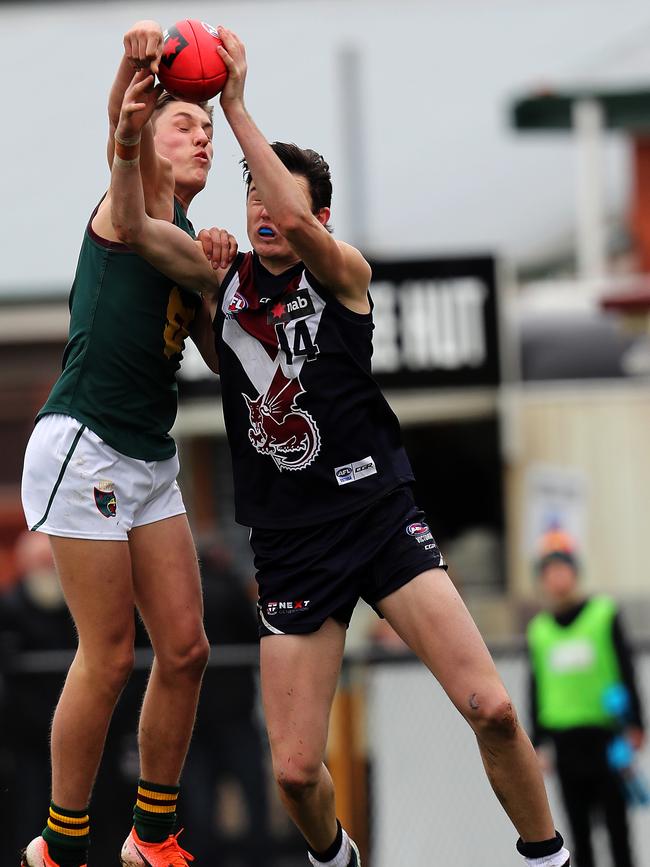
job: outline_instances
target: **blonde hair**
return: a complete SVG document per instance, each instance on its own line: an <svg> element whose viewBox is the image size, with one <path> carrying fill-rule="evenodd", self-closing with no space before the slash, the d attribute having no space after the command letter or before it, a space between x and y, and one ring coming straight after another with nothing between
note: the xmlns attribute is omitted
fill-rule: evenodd
<svg viewBox="0 0 650 867"><path fill-rule="evenodd" d="M155 127L156 116L168 105L173 102L185 102L190 100L183 100L166 91L163 91L158 98L154 110L151 120ZM213 119L214 107L206 101L196 103L199 107L203 109L209 117L212 124Z"/></svg>

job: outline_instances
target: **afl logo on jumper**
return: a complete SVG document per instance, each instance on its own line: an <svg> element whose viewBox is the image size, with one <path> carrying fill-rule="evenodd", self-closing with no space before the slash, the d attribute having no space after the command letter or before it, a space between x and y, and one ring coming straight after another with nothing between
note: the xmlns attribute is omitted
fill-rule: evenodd
<svg viewBox="0 0 650 867"><path fill-rule="evenodd" d="M285 296L270 307L267 318L268 324L277 324L308 316L315 312L313 302L307 289L301 289Z"/></svg>
<svg viewBox="0 0 650 867"><path fill-rule="evenodd" d="M298 377L289 380L282 372L282 368L278 368L269 387L265 393L254 399L242 392L249 411L250 425L248 433L250 441L258 453L271 456L279 470L302 470L314 461L320 450L320 435L317 425L309 413L298 408L295 401L304 391Z"/></svg>
<svg viewBox="0 0 650 867"><path fill-rule="evenodd" d="M237 291L236 291L229 302L227 315L231 317L235 314L240 312L248 308L248 301Z"/></svg>
<svg viewBox="0 0 650 867"><path fill-rule="evenodd" d="M171 26L163 32L164 41L163 44L163 51L161 61L167 68L171 67L176 58L189 43L182 34L175 26Z"/></svg>
<svg viewBox="0 0 650 867"><path fill-rule="evenodd" d="M94 499L98 510L104 517L111 518L116 517L117 505L113 482L109 481L100 481L97 487L94 487Z"/></svg>

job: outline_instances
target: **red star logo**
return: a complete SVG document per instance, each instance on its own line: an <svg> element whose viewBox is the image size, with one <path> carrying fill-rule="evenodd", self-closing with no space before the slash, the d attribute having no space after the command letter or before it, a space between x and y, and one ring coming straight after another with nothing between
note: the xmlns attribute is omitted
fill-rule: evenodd
<svg viewBox="0 0 650 867"><path fill-rule="evenodd" d="M272 309L272 314L275 319L280 319L284 315L285 311L285 306L281 303L277 303Z"/></svg>
<svg viewBox="0 0 650 867"><path fill-rule="evenodd" d="M171 55L175 55L180 45L180 40L176 37L172 37L165 41L163 51L163 55L166 57Z"/></svg>

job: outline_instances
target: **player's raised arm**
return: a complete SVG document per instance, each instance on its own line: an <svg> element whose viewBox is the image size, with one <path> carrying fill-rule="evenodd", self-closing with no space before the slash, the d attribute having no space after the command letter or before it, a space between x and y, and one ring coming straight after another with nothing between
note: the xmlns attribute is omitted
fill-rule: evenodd
<svg viewBox="0 0 650 867"><path fill-rule="evenodd" d="M219 33L225 47L217 48L228 68L228 78L220 99L224 114L241 147L253 180L254 187L279 232L286 238L297 255L320 282L335 293L351 301L365 303L371 274L370 267L360 252L354 248L333 238L325 226L329 218L329 208L322 208L313 214L310 202L294 177L278 158L254 122L244 105L244 86L247 68L244 45L232 31L221 27Z"/></svg>
<svg viewBox="0 0 650 867"><path fill-rule="evenodd" d="M107 153L109 167L112 167L114 152L114 136L118 123L124 95L131 82L134 72L140 69L146 69L157 75L163 48L163 33L159 24L151 19L136 22L123 37L124 52L114 81L110 91L108 104L109 130ZM140 150L140 169L143 179L146 208L149 214L158 218L169 219L173 216L173 208L169 205L172 200L174 183L172 173L167 160L163 160L155 151L152 126L149 122L142 130Z"/></svg>
<svg viewBox="0 0 650 867"><path fill-rule="evenodd" d="M208 262L200 242L194 241L183 230L169 222L149 217L146 213L140 167L140 153L141 131L148 122L154 108L159 88L153 86L153 76L144 68L135 74L125 95L115 135L115 151L111 179L111 220L119 239L150 262L157 269L186 288L212 293L219 287L219 272Z"/></svg>

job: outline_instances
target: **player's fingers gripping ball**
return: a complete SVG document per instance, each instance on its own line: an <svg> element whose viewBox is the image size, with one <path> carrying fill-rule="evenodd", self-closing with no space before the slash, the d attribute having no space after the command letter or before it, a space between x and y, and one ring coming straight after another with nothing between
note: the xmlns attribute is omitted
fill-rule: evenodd
<svg viewBox="0 0 650 867"><path fill-rule="evenodd" d="M197 102L209 99L221 91L227 79L228 69L216 50L222 43L215 28L204 22L192 19L186 19L176 23L164 31L163 51L158 74L161 82L168 92L182 99Z"/></svg>

